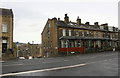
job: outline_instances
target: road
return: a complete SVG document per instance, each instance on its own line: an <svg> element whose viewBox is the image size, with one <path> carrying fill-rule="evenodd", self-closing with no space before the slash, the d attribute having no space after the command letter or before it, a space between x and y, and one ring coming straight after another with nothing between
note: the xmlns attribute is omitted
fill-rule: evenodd
<svg viewBox="0 0 120 78"><path fill-rule="evenodd" d="M118 76L118 68L119 70L118 61L118 52L102 52L98 53L93 53L77 55L69 56L49 58L29 59L31 60L25 59L27 60L18 60L3 62L2 65L2 70L3 74L1 75L0 76L12 76L10 75L19 76Z"/></svg>

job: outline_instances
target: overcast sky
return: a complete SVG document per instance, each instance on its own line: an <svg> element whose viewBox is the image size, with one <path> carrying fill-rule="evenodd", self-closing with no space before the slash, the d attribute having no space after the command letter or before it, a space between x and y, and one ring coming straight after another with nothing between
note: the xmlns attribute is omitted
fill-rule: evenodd
<svg viewBox="0 0 120 78"><path fill-rule="evenodd" d="M118 27L118 1L120 0L58 0L60 1L56 0L1 0L0 5L1 8L12 8L12 9L14 13L14 41L16 41L26 43L34 41L34 43L41 43L41 33L46 23L48 18L51 18L56 17L61 19L62 21L64 18L64 14L67 13L71 21L75 22L78 16L81 18L82 22L82 23L89 22L91 23L89 24L94 24L94 22L99 22L99 24L108 23L109 26L113 26Z"/></svg>

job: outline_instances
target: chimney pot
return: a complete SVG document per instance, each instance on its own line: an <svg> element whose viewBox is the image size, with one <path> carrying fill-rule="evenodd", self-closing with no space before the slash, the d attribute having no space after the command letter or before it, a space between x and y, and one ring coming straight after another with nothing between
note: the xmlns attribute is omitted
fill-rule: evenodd
<svg viewBox="0 0 120 78"><path fill-rule="evenodd" d="M104 23L106 24L100 24L103 26L108 26L108 23Z"/></svg>
<svg viewBox="0 0 120 78"><path fill-rule="evenodd" d="M56 16L55 18L54 16L53 20L57 20Z"/></svg>
<svg viewBox="0 0 120 78"><path fill-rule="evenodd" d="M64 15L67 16L67 14Z"/></svg>
<svg viewBox="0 0 120 78"><path fill-rule="evenodd" d="M100 24L97 22L95 22L94 25L98 26Z"/></svg>
<svg viewBox="0 0 120 78"><path fill-rule="evenodd" d="M60 18L57 19L60 20Z"/></svg>
<svg viewBox="0 0 120 78"><path fill-rule="evenodd" d="M64 19L65 23L69 24L67 23L69 23L69 18L66 13Z"/></svg>
<svg viewBox="0 0 120 78"><path fill-rule="evenodd" d="M77 24L80 25L81 23L81 18L80 20L79 15L77 19Z"/></svg>
<svg viewBox="0 0 120 78"><path fill-rule="evenodd" d="M89 25L89 22L84 23L87 25Z"/></svg>

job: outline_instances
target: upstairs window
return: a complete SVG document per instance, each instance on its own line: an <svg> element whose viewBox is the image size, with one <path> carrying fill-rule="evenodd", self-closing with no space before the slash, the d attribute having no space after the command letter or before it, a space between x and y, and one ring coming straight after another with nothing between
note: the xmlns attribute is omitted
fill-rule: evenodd
<svg viewBox="0 0 120 78"><path fill-rule="evenodd" d="M63 36L66 36L66 31L67 30L63 29Z"/></svg>
<svg viewBox="0 0 120 78"><path fill-rule="evenodd" d="M87 31L88 36L89 35L89 31Z"/></svg>
<svg viewBox="0 0 120 78"><path fill-rule="evenodd" d="M8 32L8 24L2 24L2 32Z"/></svg>
<svg viewBox="0 0 120 78"><path fill-rule="evenodd" d="M82 34L82 31L79 31L80 36L84 36Z"/></svg>
<svg viewBox="0 0 120 78"><path fill-rule="evenodd" d="M100 29L104 29L104 26L100 26Z"/></svg>
<svg viewBox="0 0 120 78"><path fill-rule="evenodd" d="M97 39L98 35L98 32L95 32L95 36Z"/></svg>
<svg viewBox="0 0 120 78"><path fill-rule="evenodd" d="M103 38L103 33L101 31L99 34L100 39L101 38Z"/></svg>
<svg viewBox="0 0 120 78"><path fill-rule="evenodd" d="M79 32L77 30L76 32L76 36L79 36Z"/></svg>
<svg viewBox="0 0 120 78"><path fill-rule="evenodd" d="M71 36L71 30L69 30L69 36Z"/></svg>
<svg viewBox="0 0 120 78"><path fill-rule="evenodd" d="M109 29L108 27L109 31L113 31L113 27L109 27Z"/></svg>
<svg viewBox="0 0 120 78"><path fill-rule="evenodd" d="M84 31L82 31L82 35L84 38Z"/></svg>
<svg viewBox="0 0 120 78"><path fill-rule="evenodd" d="M49 22L48 25L49 29L51 26Z"/></svg>

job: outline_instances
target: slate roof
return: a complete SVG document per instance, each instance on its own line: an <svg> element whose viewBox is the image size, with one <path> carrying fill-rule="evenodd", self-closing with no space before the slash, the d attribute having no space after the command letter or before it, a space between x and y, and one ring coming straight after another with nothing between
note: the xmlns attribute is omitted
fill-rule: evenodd
<svg viewBox="0 0 120 78"><path fill-rule="evenodd" d="M12 9L10 9L0 8L0 15L3 16L12 16L13 18L13 14Z"/></svg>
<svg viewBox="0 0 120 78"><path fill-rule="evenodd" d="M69 25L68 25L63 21L57 21L57 26L69 27Z"/></svg>
<svg viewBox="0 0 120 78"><path fill-rule="evenodd" d="M88 25L84 24L78 25L78 24L74 22L69 22L71 23L67 24L63 21L59 20L57 22L57 26L60 27L70 28L77 29L90 30L97 31L110 32L116 32L114 31L110 31L103 29L99 29L99 27L94 25Z"/></svg>

